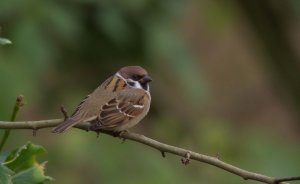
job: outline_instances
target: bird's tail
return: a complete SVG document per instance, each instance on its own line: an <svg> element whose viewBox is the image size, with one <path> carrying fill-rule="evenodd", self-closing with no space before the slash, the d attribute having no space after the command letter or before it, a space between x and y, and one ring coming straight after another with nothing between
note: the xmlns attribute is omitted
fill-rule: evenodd
<svg viewBox="0 0 300 184"><path fill-rule="evenodd" d="M52 130L52 133L62 133L64 132L79 122L77 121L72 118L69 118L57 126Z"/></svg>

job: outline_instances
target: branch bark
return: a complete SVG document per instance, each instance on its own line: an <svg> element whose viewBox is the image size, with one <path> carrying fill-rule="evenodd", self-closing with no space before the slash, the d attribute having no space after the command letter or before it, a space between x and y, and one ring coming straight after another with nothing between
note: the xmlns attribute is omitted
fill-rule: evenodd
<svg viewBox="0 0 300 184"><path fill-rule="evenodd" d="M239 176L246 180L252 180L270 184L286 184L285 181L300 180L300 177L295 177L277 178L268 176L253 172L248 171L232 165L222 161L217 157L208 156L185 149L166 144L147 137L143 135L127 131L120 134L119 137L141 143L156 149L161 152L163 156L167 153L169 153L183 157L182 161L184 164L188 164L190 160L194 160L212 165L219 168L231 173ZM50 119L52 120L28 121L10 122L4 121L0 121L0 129L30 129L35 132L39 129L52 127L56 126L64 120L62 119ZM83 123L74 127L87 131L89 131L90 124L87 122ZM112 132L100 130L100 132L113 136L116 135Z"/></svg>

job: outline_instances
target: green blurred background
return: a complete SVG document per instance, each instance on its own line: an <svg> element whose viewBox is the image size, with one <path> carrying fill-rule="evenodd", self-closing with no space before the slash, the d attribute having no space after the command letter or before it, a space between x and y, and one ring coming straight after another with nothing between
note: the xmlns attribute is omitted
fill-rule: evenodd
<svg viewBox="0 0 300 184"><path fill-rule="evenodd" d="M63 103L69 112L73 111L76 105L110 75L114 73L121 67L128 65L140 65L147 69L154 80L151 84L152 107L148 116L132 130L163 142L193 150L204 154L213 155L219 154L222 160L245 169L273 176L281 176L300 175L300 149L299 144L300 132L300 1L294 0L257 0L251 1L233 0L229 1L209 0L164 0L71 0L60 1L16 0L0 0L0 15L1 37L8 37L14 44L0 48L0 119L8 121L16 96L23 93L27 105L21 109L17 120L35 120L61 118L59 106ZM57 184L136 183L252 183L214 167L192 161L190 165L184 167L180 162L180 158L168 154L164 159L157 150L129 141L121 145L121 140L104 135L97 139L95 134L73 129L61 135L50 134L50 129L39 130L35 138L29 130L14 130L4 149L8 150L25 144L27 140L44 146L49 151L40 160L48 160L46 174L55 178Z"/></svg>

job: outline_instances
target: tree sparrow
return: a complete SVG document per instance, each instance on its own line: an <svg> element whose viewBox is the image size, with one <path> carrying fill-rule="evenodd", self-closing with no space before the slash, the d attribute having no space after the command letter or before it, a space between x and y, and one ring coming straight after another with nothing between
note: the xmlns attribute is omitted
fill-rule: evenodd
<svg viewBox="0 0 300 184"><path fill-rule="evenodd" d="M72 115L52 130L53 133L61 133L79 123L86 121L90 121L92 125L93 129L99 129L108 130L116 132L120 132L132 127L144 118L148 112L150 107L151 98L149 90L149 84L152 80L145 69L139 66L128 66L122 68L114 75L110 77L80 103Z"/></svg>

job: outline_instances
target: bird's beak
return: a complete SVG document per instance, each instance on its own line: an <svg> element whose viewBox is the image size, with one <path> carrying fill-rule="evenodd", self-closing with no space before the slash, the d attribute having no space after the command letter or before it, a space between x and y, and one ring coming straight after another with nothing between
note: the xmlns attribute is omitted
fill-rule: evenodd
<svg viewBox="0 0 300 184"><path fill-rule="evenodd" d="M138 81L142 84L148 83L152 81L152 78L148 75L146 75L141 79Z"/></svg>

